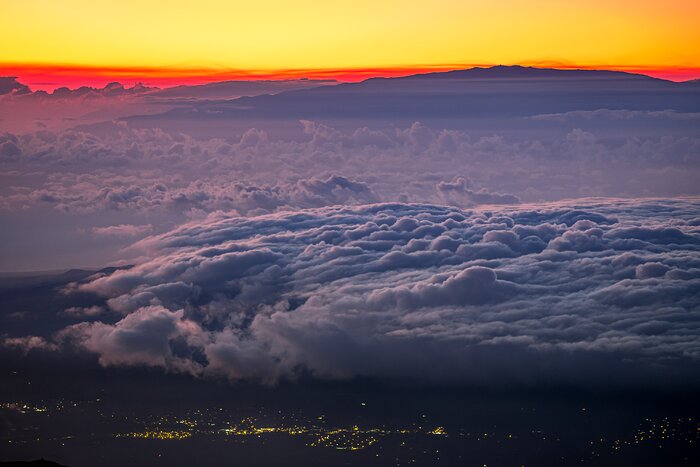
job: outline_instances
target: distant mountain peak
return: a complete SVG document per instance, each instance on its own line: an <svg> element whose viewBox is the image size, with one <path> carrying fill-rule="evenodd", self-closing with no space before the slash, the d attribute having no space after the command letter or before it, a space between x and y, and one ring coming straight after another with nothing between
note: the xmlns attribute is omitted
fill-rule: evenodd
<svg viewBox="0 0 700 467"><path fill-rule="evenodd" d="M656 79L645 75L611 70L572 69L544 68L518 65L496 65L487 67L476 67L463 69L417 74L398 79L518 79L535 78L539 79L582 78L621 79Z"/></svg>

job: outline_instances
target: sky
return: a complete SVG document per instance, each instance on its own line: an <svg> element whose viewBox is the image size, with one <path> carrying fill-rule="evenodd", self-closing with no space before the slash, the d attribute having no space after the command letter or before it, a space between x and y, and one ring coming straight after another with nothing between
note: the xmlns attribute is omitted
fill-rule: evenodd
<svg viewBox="0 0 700 467"><path fill-rule="evenodd" d="M209 81L250 76L269 78L309 76L328 76L351 81L368 76L406 74L416 71L498 64L516 64L628 70L676 80L700 78L700 31L697 27L700 5L695 0L637 1L574 0L570 1L539 0L523 2L517 0L473 1L441 0L430 2L357 0L350 9L347 2L286 1L246 2L211 1L193 2L159 0L147 2L129 0L118 2L77 0L20 2L1 0L0 43L13 45L0 48L0 67L5 75L17 75L36 89L50 89L59 85L102 84L111 80L166 85Z"/></svg>

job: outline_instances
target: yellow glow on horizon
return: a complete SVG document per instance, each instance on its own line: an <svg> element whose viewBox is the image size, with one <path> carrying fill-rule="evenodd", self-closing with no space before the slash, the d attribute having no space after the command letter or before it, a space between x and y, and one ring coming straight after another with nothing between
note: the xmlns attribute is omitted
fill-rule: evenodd
<svg viewBox="0 0 700 467"><path fill-rule="evenodd" d="M88 0L36 0L32 1L0 0L0 63L67 64L97 66L186 67L196 66L214 69L267 70L411 66L474 63L508 64L545 61L554 61L584 66L607 64L614 66L700 67L700 3L696 0L566 0L480 0L438 0L417 2L405 0L356 0L352 2L295 0L232 1L126 0L115 2Z"/></svg>

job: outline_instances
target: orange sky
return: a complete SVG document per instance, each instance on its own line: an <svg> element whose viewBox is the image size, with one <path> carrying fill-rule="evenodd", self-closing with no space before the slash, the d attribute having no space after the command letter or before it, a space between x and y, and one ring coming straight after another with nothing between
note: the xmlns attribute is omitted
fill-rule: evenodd
<svg viewBox="0 0 700 467"><path fill-rule="evenodd" d="M407 74L415 72L498 64L553 65L569 68L601 68L634 71L677 80L700 77L700 3L696 0L529 0L441 0L423 1L399 0L309 1L266 0L259 2L240 1L124 0L117 2L90 0L34 0L30 2L0 0L0 44L10 44L0 48L0 75L13 75L35 88L50 89L60 85L101 85L115 79L129 84L138 81L161 86L239 78L330 77L354 81L368 76Z"/></svg>

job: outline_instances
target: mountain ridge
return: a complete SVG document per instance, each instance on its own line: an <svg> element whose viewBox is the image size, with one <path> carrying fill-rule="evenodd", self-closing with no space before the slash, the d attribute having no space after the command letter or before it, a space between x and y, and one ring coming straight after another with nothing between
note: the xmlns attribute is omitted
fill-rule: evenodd
<svg viewBox="0 0 700 467"><path fill-rule="evenodd" d="M273 95L267 94L208 104L204 103L172 110L162 115L179 119L205 116L210 119L247 119L254 118L303 119L326 119L347 118L424 120L429 119L460 118L524 117L534 115L598 109L700 112L700 87L673 82L625 72L590 70L564 70L500 66L393 78L373 78L360 82L288 91Z"/></svg>

